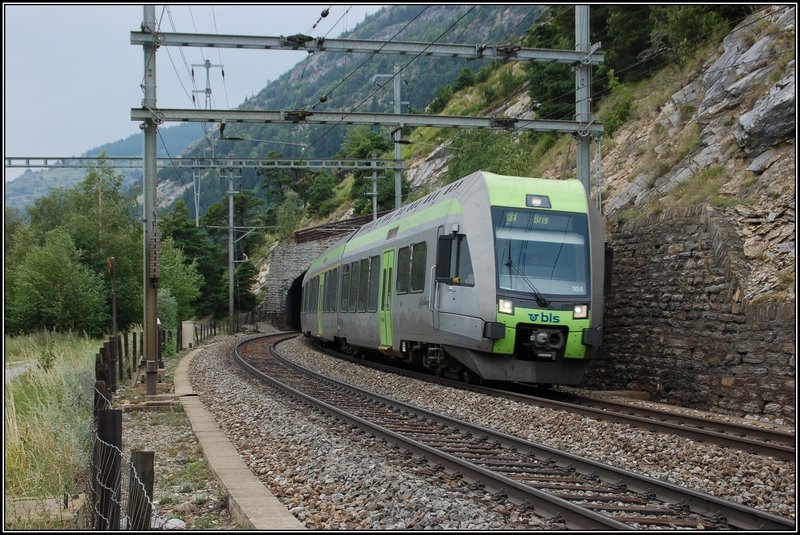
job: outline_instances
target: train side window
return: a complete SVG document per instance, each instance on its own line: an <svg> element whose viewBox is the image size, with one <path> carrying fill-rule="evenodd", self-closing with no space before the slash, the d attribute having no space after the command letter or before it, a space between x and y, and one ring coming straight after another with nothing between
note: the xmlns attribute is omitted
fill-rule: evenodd
<svg viewBox="0 0 800 535"><path fill-rule="evenodd" d="M419 292L423 291L425 287L426 269L426 258L427 246L426 242L419 242L421 243L414 244L412 249L410 285L411 292Z"/></svg>
<svg viewBox="0 0 800 535"><path fill-rule="evenodd" d="M368 311L373 312L377 312L380 269L379 255L378 257L377 255L370 258L369 296L368 305Z"/></svg>
<svg viewBox="0 0 800 535"><path fill-rule="evenodd" d="M454 250L452 253L456 261L453 264L454 269L452 275L454 283L463 285L474 286L475 280L468 243L465 235L457 235L453 245Z"/></svg>
<svg viewBox="0 0 800 535"><path fill-rule="evenodd" d="M358 295L358 312L366 312L368 295L369 275L369 259L365 258L360 261L360 279Z"/></svg>
<svg viewBox="0 0 800 535"><path fill-rule="evenodd" d="M411 249L408 247L403 247L398 250L397 273L397 294L406 294L409 290L409 275L411 267Z"/></svg>
<svg viewBox="0 0 800 535"><path fill-rule="evenodd" d="M350 266L346 264L342 268L342 278L341 291L340 308L340 312L348 312L348 297L349 293L350 271Z"/></svg>
<svg viewBox="0 0 800 535"><path fill-rule="evenodd" d="M356 308L358 295L359 281L359 261L351 262L351 275L349 297L348 310L351 312L356 312Z"/></svg>
<svg viewBox="0 0 800 535"><path fill-rule="evenodd" d="M438 282L454 285L474 286L475 282L473 266L466 236L462 234L439 236L437 256L437 262L436 277Z"/></svg>
<svg viewBox="0 0 800 535"><path fill-rule="evenodd" d="M328 303L327 312L335 312L337 307L336 306L338 296L337 292L338 280L338 268L329 271L330 277L326 282L326 291Z"/></svg>
<svg viewBox="0 0 800 535"><path fill-rule="evenodd" d="M322 308L323 312L328 312L329 302L329 291L330 273L326 271L322 279L324 282L323 286L324 288L324 292L322 296Z"/></svg>
<svg viewBox="0 0 800 535"><path fill-rule="evenodd" d="M452 270L451 266L452 258L452 243L454 240L453 235L448 234L439 236L438 241L437 252L436 281L450 284L452 276L451 274Z"/></svg>

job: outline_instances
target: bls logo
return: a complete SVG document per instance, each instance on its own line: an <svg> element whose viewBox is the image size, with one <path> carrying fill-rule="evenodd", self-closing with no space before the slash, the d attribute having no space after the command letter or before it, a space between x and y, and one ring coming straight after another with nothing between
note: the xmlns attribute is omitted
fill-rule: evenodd
<svg viewBox="0 0 800 535"><path fill-rule="evenodd" d="M541 322L546 323L560 323L560 317L554 314L542 313L541 316ZM539 320L539 314L531 313L530 312L529 317L532 322L535 322Z"/></svg>

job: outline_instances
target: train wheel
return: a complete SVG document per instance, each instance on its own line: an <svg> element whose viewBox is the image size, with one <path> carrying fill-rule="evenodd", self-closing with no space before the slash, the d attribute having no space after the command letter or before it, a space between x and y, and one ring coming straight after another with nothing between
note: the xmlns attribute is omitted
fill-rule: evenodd
<svg viewBox="0 0 800 535"><path fill-rule="evenodd" d="M463 383L470 384L476 384L480 383L480 377L471 371L471 370L464 368L461 373L461 379Z"/></svg>

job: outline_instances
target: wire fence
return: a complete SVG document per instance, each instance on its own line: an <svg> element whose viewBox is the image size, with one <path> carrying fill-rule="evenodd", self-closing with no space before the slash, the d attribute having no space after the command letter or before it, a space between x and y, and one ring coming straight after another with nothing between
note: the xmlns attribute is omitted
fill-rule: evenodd
<svg viewBox="0 0 800 535"><path fill-rule="evenodd" d="M148 530L157 526L159 517L158 512L152 501L154 481L154 452L135 450L131 452L129 459L125 459L120 447L122 426L122 411L118 409L103 409L98 412L97 427L93 433L90 496L88 503L90 514L85 526L75 526L79 529L110 530Z"/></svg>
<svg viewBox="0 0 800 535"><path fill-rule="evenodd" d="M133 450L126 460L122 447L122 410L113 408L113 398L123 380L133 380L134 384L144 378L140 372L145 369L143 332L136 331L110 337L96 354L94 415L91 433L91 461L86 503L75 519L75 528L79 530L132 530L169 529L166 519L160 516L153 502L154 478L154 451ZM224 325L212 319L191 322L186 322L188 329L179 328L174 332L158 328L157 366L162 372L164 367L163 356L167 350L177 350L194 347L221 333ZM263 314L250 312L235 315L234 327L253 325L262 319Z"/></svg>
<svg viewBox="0 0 800 535"><path fill-rule="evenodd" d="M129 378L137 358L142 353L136 351L137 332L132 337L134 350L128 354L127 333L121 337L113 336L102 347L96 357L96 373L94 415L91 433L91 458L89 487L87 491L88 500L84 509L86 514L78 514L76 529L109 530L150 530L154 511L153 500L154 474L153 465L154 451L132 451L129 460L124 459L122 448L122 410L113 408L113 395L117 390L117 379L123 380L126 370ZM124 366L126 360L130 366Z"/></svg>
<svg viewBox="0 0 800 535"><path fill-rule="evenodd" d="M90 477L87 490L87 501L82 512L75 517L76 529L97 530L147 530L159 527L163 522L153 504L154 474L154 452L135 450L130 453L130 458L125 460L122 448L122 410L113 408L113 398L121 383L126 379L138 382L141 375L140 371L145 367L143 333L138 331L109 337L97 353L95 362L94 415L91 433L91 446ZM164 369L163 356L168 340L179 340L179 336L158 327L157 368Z"/></svg>

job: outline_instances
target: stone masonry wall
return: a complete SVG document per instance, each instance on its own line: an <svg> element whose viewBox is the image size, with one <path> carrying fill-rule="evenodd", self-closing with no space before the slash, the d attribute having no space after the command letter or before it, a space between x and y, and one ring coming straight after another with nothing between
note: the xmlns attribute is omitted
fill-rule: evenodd
<svg viewBox="0 0 800 535"><path fill-rule="evenodd" d="M333 237L321 240L304 242L299 244L289 241L277 245L271 253L269 272L264 282L265 298L262 305L265 311L265 319L275 326L281 329L289 329L291 325L287 316L288 310L288 301L291 287L297 278L303 275L313 261L329 247L339 240L342 236L333 236Z"/></svg>
<svg viewBox="0 0 800 535"><path fill-rule="evenodd" d="M589 384L597 388L634 389L648 392L652 400L676 403L720 413L793 423L795 419L795 303L750 304L743 302L740 282L749 272L747 261L742 253L741 240L727 223L709 207L694 207L689 209L674 210L627 223L608 234L614 250L612 291L607 301L602 355L595 361Z"/></svg>

